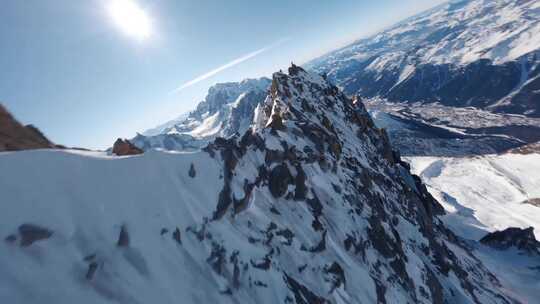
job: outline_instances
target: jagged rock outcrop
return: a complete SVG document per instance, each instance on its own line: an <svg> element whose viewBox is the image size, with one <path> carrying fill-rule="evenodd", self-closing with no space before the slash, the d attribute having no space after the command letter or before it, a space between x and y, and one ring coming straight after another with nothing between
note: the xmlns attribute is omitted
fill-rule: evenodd
<svg viewBox="0 0 540 304"><path fill-rule="evenodd" d="M266 231L261 235L250 237L250 244L265 244L268 252L257 262L251 261L252 266L270 273L282 273L291 293L286 299L292 303L333 303L344 297L353 302L365 301L365 297L358 297L362 284L369 280L369 302L437 303L470 302L509 303L496 280L461 242L436 216L444 213L442 206L429 194L419 178L411 175L408 167L392 149L385 131L375 128L362 104L355 103L320 76L307 73L301 68L293 65L288 74L274 73L271 92L264 103L258 106L253 127L240 138L234 138L209 145L205 150L214 157L222 156L226 160L234 159L232 166L226 166L224 184L213 219L220 222L238 218L238 224L247 221L251 230ZM259 213L267 213L273 222L266 229L250 219L250 207L238 213L234 204L242 194L240 185L253 185L243 195L260 198L270 194L272 198L266 212L262 202L253 201ZM277 242L275 230L291 229L287 243ZM284 265L301 265L307 261L309 271L294 271ZM319 276L330 276L322 286L308 278ZM358 264L341 267L343 254ZM221 251L230 252L236 250L223 241ZM236 259L241 261L245 256L244 250L240 249ZM220 267L227 269L234 266L224 262ZM296 219L308 224L290 224ZM460 284L452 283L451 277L456 277ZM409 272L416 267L421 275ZM258 172L251 176L245 172Z"/></svg>
<svg viewBox="0 0 540 304"><path fill-rule="evenodd" d="M513 227L506 229L502 231L497 231L489 233L480 240L481 243L497 249L504 250L513 247L531 254L540 254L540 242L537 241L534 234L534 229L535 228L531 227L524 229Z"/></svg>
<svg viewBox="0 0 540 304"><path fill-rule="evenodd" d="M36 149L59 148L51 142L35 127L31 125L24 126L17 121L7 110L7 109L0 104L0 151L12 151Z"/></svg>
<svg viewBox="0 0 540 304"><path fill-rule="evenodd" d="M126 139L122 139L118 138L115 142L112 149L112 153L118 156L136 155L144 153L144 151L133 144L128 140Z"/></svg>
<svg viewBox="0 0 540 304"><path fill-rule="evenodd" d="M354 102L322 77L294 66L289 74L274 73L270 93L255 109L253 125L244 133L214 140L201 151L182 153L156 151L126 160L122 159L54 155L47 164L57 170L54 181L34 172L45 165L30 160L12 180L0 179L0 184L15 201L8 210L27 210L36 205L34 185L40 184L39 193L55 195L40 212L40 217L53 220L58 242L43 242L39 259L56 262L54 273L66 285L59 289L28 289L43 284L42 277L50 277L50 268L34 267L31 276L20 272L21 267L36 265L34 258L23 256L19 248L0 248L0 281L6 282L7 299L30 303L45 297L51 302L71 303L83 294L89 304L112 300L119 303L169 303L181 300L186 303L437 303L514 303L504 287L483 265L465 243L448 230L438 216L444 212L419 179L412 176L381 130L375 127L362 105ZM0 215L4 227L15 226L19 218ZM0 166L9 167L12 158L0 157ZM197 174L193 179L188 174L191 164L196 164ZM98 258L89 262L81 258L95 252ZM171 238L163 227L173 228ZM18 260L20 265L12 266L11 260ZM80 170L82 164L89 166L87 171Z"/></svg>

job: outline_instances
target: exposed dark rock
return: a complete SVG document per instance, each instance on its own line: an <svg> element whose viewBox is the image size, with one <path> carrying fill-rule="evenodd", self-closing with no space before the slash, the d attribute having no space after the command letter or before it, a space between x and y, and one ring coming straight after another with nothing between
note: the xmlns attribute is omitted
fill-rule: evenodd
<svg viewBox="0 0 540 304"><path fill-rule="evenodd" d="M243 198L238 200L239 199L234 198L234 210L235 214L237 214L247 209L248 208L248 204L251 197L252 192L255 186L255 184L250 183L246 178L244 181L244 186L243 188L244 192L244 196Z"/></svg>
<svg viewBox="0 0 540 304"><path fill-rule="evenodd" d="M170 231L166 228L162 228L160 232L161 237L162 236L168 233Z"/></svg>
<svg viewBox="0 0 540 304"><path fill-rule="evenodd" d="M118 138L114 144L112 149L112 153L119 156L136 155L144 153L141 149L134 145L128 140L127 139L125 140Z"/></svg>
<svg viewBox="0 0 540 304"><path fill-rule="evenodd" d="M529 204L536 207L540 207L540 198L534 198L532 199L527 200L523 202L521 203L523 204Z"/></svg>
<svg viewBox="0 0 540 304"><path fill-rule="evenodd" d="M270 268L271 262L270 258L267 256L266 255L263 259L256 261L251 261L252 268L253 267L258 269L267 270Z"/></svg>
<svg viewBox="0 0 540 304"><path fill-rule="evenodd" d="M302 68L298 66L293 63L291 63L291 67L288 68L288 71L289 75L294 76L298 75L299 73L304 72L305 74L305 70Z"/></svg>
<svg viewBox="0 0 540 304"><path fill-rule="evenodd" d="M12 243L16 242L17 238L17 236L13 234L9 235L5 238L5 240L6 242L11 243Z"/></svg>
<svg viewBox="0 0 540 304"><path fill-rule="evenodd" d="M275 150L267 149L265 155L265 163L268 165L270 165L277 162L281 162L285 160L285 156L283 152L278 150Z"/></svg>
<svg viewBox="0 0 540 304"><path fill-rule="evenodd" d="M374 280L375 286L376 286L377 304L387 304L385 296L386 292L386 288L380 281L376 280Z"/></svg>
<svg viewBox="0 0 540 304"><path fill-rule="evenodd" d="M94 278L95 274L97 271L98 267L98 263L94 261L88 265L88 269L85 277L86 277L87 280L90 281Z"/></svg>
<svg viewBox="0 0 540 304"><path fill-rule="evenodd" d="M305 173L301 165L297 163L296 168L297 174L295 178L295 190L294 199L298 201L307 199L306 198L307 191L306 180L307 178Z"/></svg>
<svg viewBox="0 0 540 304"><path fill-rule="evenodd" d="M172 236L175 241L180 245L182 245L181 236L181 232L179 228L177 227L173 233L173 235Z"/></svg>
<svg viewBox="0 0 540 304"><path fill-rule="evenodd" d="M26 247L32 245L34 242L50 238L54 234L51 230L31 224L24 224L18 227L19 234L21 238L20 245L22 247Z"/></svg>
<svg viewBox="0 0 540 304"><path fill-rule="evenodd" d="M317 231L321 231L323 228L323 226L319 219L319 218L322 214L323 208L323 206L316 194L315 193L313 198L306 201L309 206L311 211L314 218L312 225L313 229Z"/></svg>
<svg viewBox="0 0 540 304"><path fill-rule="evenodd" d="M97 254L94 253L84 257L84 261L89 262L94 261L96 259L97 255Z"/></svg>
<svg viewBox="0 0 540 304"><path fill-rule="evenodd" d="M269 189L271 193L275 198L279 198L283 196L287 191L288 186L292 181L292 177L290 172L286 164L282 164L273 168L270 173L269 180Z"/></svg>
<svg viewBox="0 0 540 304"><path fill-rule="evenodd" d="M284 237L287 241L285 244L289 246L292 245L293 240L295 235L294 234L291 230L287 228L287 229L280 230L276 232L276 235Z"/></svg>
<svg viewBox="0 0 540 304"><path fill-rule="evenodd" d="M188 173L189 177L194 178L196 177L196 171L193 163L191 163L190 168Z"/></svg>
<svg viewBox="0 0 540 304"><path fill-rule="evenodd" d="M331 302L326 299L319 296L297 281L291 277L284 273L284 280L288 287L291 292L293 293L296 304L324 304Z"/></svg>
<svg viewBox="0 0 540 304"><path fill-rule="evenodd" d="M281 215L281 214L273 205L270 209L271 212L277 215Z"/></svg>
<svg viewBox="0 0 540 304"><path fill-rule="evenodd" d="M308 248L307 248L303 245L301 246L301 250L310 252L315 253L319 253L324 251L325 249L326 251L326 239L327 231L324 231L322 234L321 239L318 244L312 247Z"/></svg>
<svg viewBox="0 0 540 304"><path fill-rule="evenodd" d="M124 225L122 225L117 243L117 246L122 247L128 247L130 243L130 238L127 229L128 228Z"/></svg>
<svg viewBox="0 0 540 304"><path fill-rule="evenodd" d="M491 247L502 250L512 247L525 251L529 253L536 253L540 254L540 242L537 241L534 234L534 228L530 227L526 229L512 227L505 230L493 232L488 234L481 239L480 242Z"/></svg>
<svg viewBox="0 0 540 304"><path fill-rule="evenodd" d="M35 127L31 125L24 126L20 123L0 104L0 151L13 151L35 149L39 149L62 148L57 146L51 142Z"/></svg>
<svg viewBox="0 0 540 304"><path fill-rule="evenodd" d="M332 278L328 279L332 282L332 287L330 293L337 288L341 286L346 284L345 272L344 271L342 267L337 262L333 262L330 266L325 266L324 271L327 274L331 274Z"/></svg>
<svg viewBox="0 0 540 304"><path fill-rule="evenodd" d="M274 131L280 130L284 130L285 128L282 117L279 113L274 113L271 118L271 121L268 126Z"/></svg>
<svg viewBox="0 0 540 304"><path fill-rule="evenodd" d="M235 138L228 139L220 138L216 138L213 144L214 147L221 150L221 155L224 161L224 185L219 195L218 203L212 219L217 220L223 217L228 209L233 203L232 193L230 184L234 174L234 170L237 164L238 160L236 154L241 154L241 149L238 148L236 144Z"/></svg>
<svg viewBox="0 0 540 304"><path fill-rule="evenodd" d="M254 285L258 287L261 287L266 288L269 286L261 281L257 280L255 282L254 280Z"/></svg>
<svg viewBox="0 0 540 304"><path fill-rule="evenodd" d="M239 261L238 254L239 256L239 251L234 251L230 258L230 262L234 265L233 272L232 284L234 289L238 289L240 286L240 274Z"/></svg>
<svg viewBox="0 0 540 304"><path fill-rule="evenodd" d="M207 258L207 262L211 265L212 269L218 274L223 274L224 269L226 261L226 249L222 246L216 243L212 243L212 249L211 254L209 258Z"/></svg>

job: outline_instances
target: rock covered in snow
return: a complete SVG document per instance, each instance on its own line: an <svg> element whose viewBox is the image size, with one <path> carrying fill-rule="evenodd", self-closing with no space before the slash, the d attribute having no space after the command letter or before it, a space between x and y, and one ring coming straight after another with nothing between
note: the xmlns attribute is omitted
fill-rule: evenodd
<svg viewBox="0 0 540 304"><path fill-rule="evenodd" d="M511 303L513 298L466 246L439 220L440 206L393 151L383 131L375 127L361 104L356 104L338 89L321 77L293 66L289 74L274 73L270 93L256 109L253 126L241 135L216 139L201 151L182 153L150 152L139 157L113 158L60 152L47 154L24 155L14 154L0 155L0 168L19 171L10 179L0 179L0 187L7 190L8 214L1 213L0 229L7 231L34 214L21 211L36 210L40 220L53 228L58 237L54 244L44 243L36 257L0 245L0 281L7 287L0 290L0 297L15 302L93 303L107 301L122 303L168 303L180 300L186 303ZM119 247L118 223L129 228L129 246ZM162 237L158 232L165 227L178 227L172 237ZM197 168L197 178L191 178L187 173L192 164ZM81 258L95 253L95 266ZM19 270L34 264L32 275ZM48 284L51 268L55 274L55 284ZM279 128L273 128L275 119L280 119ZM55 171L52 177L39 172Z"/></svg>

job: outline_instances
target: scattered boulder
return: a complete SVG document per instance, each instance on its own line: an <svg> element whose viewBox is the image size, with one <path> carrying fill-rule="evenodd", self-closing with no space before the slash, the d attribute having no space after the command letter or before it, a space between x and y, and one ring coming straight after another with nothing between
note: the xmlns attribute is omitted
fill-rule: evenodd
<svg viewBox="0 0 540 304"><path fill-rule="evenodd" d="M298 66L293 63L291 63L291 67L288 68L288 71L289 75L294 76L300 74L302 72L306 73L304 72L306 71L302 68Z"/></svg>
<svg viewBox="0 0 540 304"><path fill-rule="evenodd" d="M128 247L130 242L129 233L128 235L127 229L125 225L122 225L117 243L117 246L122 247Z"/></svg>
<svg viewBox="0 0 540 304"><path fill-rule="evenodd" d="M330 266L326 265L323 270L324 272L328 277L326 280L330 281L332 285L331 291L329 292L333 292L336 288L342 287L341 286L346 284L346 280L345 273L343 269L339 263L335 262L333 262Z"/></svg>
<svg viewBox="0 0 540 304"><path fill-rule="evenodd" d="M521 203L524 204L528 204L536 207L540 207L540 198L532 198L534 199L529 199Z"/></svg>
<svg viewBox="0 0 540 304"><path fill-rule="evenodd" d="M529 253L540 253L540 242L537 241L534 234L534 229L535 228L531 227L524 229L513 227L506 229L502 231L496 231L488 234L481 239L480 242L485 245L501 250L507 249L513 247L525 251Z"/></svg>
<svg viewBox="0 0 540 304"><path fill-rule="evenodd" d="M113 146L112 153L118 156L137 155L144 153L144 151L133 144L129 141L130 140L118 138L114 144Z"/></svg>
<svg viewBox="0 0 540 304"><path fill-rule="evenodd" d="M188 173L189 177L194 178L196 177L196 171L193 163L191 163L190 168Z"/></svg>
<svg viewBox="0 0 540 304"><path fill-rule="evenodd" d="M98 268L98 263L94 261L93 261L88 265L88 269L85 277L86 277L87 280L90 281L93 279Z"/></svg>
<svg viewBox="0 0 540 304"><path fill-rule="evenodd" d="M9 235L5 238L5 240L6 242L11 243L12 243L16 242L17 238L17 236L13 234Z"/></svg>
<svg viewBox="0 0 540 304"><path fill-rule="evenodd" d="M175 241L180 245L182 244L181 237L181 232L179 228L177 227L173 233L173 235L172 236Z"/></svg>
<svg viewBox="0 0 540 304"><path fill-rule="evenodd" d="M54 234L51 230L31 224L24 224L18 227L19 234L21 238L20 245L22 247L27 247L38 241L50 238Z"/></svg>
<svg viewBox="0 0 540 304"><path fill-rule="evenodd" d="M292 177L290 172L286 164L282 164L273 168L270 173L269 182L269 188L272 195L276 198L282 197L287 191L288 186L292 181Z"/></svg>

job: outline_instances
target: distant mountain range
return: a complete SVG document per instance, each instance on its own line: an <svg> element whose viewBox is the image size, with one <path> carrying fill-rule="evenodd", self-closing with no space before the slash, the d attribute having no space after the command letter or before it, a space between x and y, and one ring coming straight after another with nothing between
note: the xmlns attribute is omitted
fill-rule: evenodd
<svg viewBox="0 0 540 304"><path fill-rule="evenodd" d="M199 149L218 136L228 137L234 134L243 134L248 128L252 122L255 109L266 97L271 81L268 77L258 79L249 79L239 82L223 83L217 84L209 89L207 95L203 101L198 104L197 108L193 111L165 124L139 134L131 140L135 145L144 150L159 148L167 150L190 150Z"/></svg>
<svg viewBox="0 0 540 304"><path fill-rule="evenodd" d="M540 2L533 0L464 0L450 2L404 21L374 36L360 40L344 48L317 59L306 66L325 75L350 95L359 95L365 98L380 97L392 102L418 102L431 103L436 102L449 106L465 107L472 106L501 113L521 114L540 118Z"/></svg>
<svg viewBox="0 0 540 304"><path fill-rule="evenodd" d="M325 76L350 96L359 96L373 114L375 122L388 130L391 139L404 155L420 155L459 156L498 153L540 140L540 38L540 4L536 1L492 0L466 0L447 3L404 21L376 35L359 41L306 64L306 68ZM252 121L254 109L263 102L271 80L263 78L235 83L218 84L210 88L206 97L193 112L135 137L132 142L144 150L159 148L167 150L197 150L218 136L228 136L245 131Z"/></svg>

